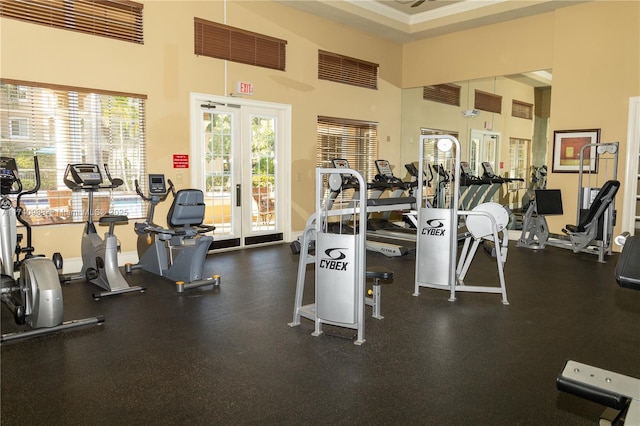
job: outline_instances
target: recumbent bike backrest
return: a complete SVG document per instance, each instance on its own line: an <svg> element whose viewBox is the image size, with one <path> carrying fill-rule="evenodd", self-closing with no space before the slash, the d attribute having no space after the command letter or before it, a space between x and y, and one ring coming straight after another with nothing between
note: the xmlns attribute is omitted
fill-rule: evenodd
<svg viewBox="0 0 640 426"><path fill-rule="evenodd" d="M171 227L184 227L201 225L204 220L205 208L203 191L195 189L182 189L177 192L167 215L167 224Z"/></svg>

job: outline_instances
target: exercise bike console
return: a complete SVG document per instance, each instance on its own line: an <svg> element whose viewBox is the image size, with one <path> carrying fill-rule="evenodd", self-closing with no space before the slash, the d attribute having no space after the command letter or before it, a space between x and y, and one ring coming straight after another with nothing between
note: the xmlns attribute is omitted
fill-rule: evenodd
<svg viewBox="0 0 640 426"><path fill-rule="evenodd" d="M149 177L150 184L149 189L149 193L151 196L156 195L160 195L165 197L168 193L164 175L160 174L150 174ZM136 186L136 190L138 191L140 187Z"/></svg>
<svg viewBox="0 0 640 426"><path fill-rule="evenodd" d="M102 183L102 176L99 169L97 165L93 164L70 164L69 167L69 171L71 174L75 183L88 186L99 185Z"/></svg>

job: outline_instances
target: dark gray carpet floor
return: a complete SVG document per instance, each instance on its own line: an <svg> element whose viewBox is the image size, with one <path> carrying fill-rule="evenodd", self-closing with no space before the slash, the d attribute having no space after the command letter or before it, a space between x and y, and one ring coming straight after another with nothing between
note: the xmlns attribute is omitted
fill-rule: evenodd
<svg viewBox="0 0 640 426"><path fill-rule="evenodd" d="M65 320L104 315L105 324L1 345L1 425L97 425L332 424L523 425L596 425L603 406L556 391L555 381L566 360L571 359L640 378L640 292L619 288L614 281L615 254L603 265L595 257L551 247L539 252L516 248L512 242L505 271L510 305L502 306L499 295L463 293L452 303L446 291L426 289L414 298L414 255L391 259L368 253L368 264L385 265L396 272L394 283L383 287L382 311L385 320L373 320L367 307L366 344L354 346L349 329L312 337L313 323L303 319L300 326L291 328L298 259L283 245L214 254L207 261L208 272L222 275L220 289L195 290L178 297L172 283L138 270L128 277L129 283L147 286L147 291L93 301L94 286L79 281L64 286ZM466 284L497 283L495 263L483 253L476 255ZM17 330L7 309L2 308L2 333ZM310 271L304 302L314 298Z"/></svg>

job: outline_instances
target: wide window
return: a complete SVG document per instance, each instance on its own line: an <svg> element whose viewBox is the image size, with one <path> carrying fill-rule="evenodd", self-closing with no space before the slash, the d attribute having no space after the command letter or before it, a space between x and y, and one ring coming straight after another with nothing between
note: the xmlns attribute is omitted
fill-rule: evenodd
<svg viewBox="0 0 640 426"><path fill-rule="evenodd" d="M377 123L355 120L319 116L317 123L317 136L316 163L317 167L333 167L332 159L347 159L351 168L360 172L366 182L372 181L376 173L375 164L377 157L378 140L377 135Z"/></svg>
<svg viewBox="0 0 640 426"><path fill-rule="evenodd" d="M37 156L40 167L41 187L37 194L23 197L26 219L35 225L80 222L87 218L86 193L72 193L62 181L67 164L78 163L98 164L104 173L103 165L107 164L112 176L123 179L124 184L115 190L95 192L94 216L98 217L108 212L127 215L132 218L144 216L142 201L135 193L134 180L146 181L145 144L145 96L2 79L0 83L0 156L16 158L24 190L35 186L34 163L33 156Z"/></svg>

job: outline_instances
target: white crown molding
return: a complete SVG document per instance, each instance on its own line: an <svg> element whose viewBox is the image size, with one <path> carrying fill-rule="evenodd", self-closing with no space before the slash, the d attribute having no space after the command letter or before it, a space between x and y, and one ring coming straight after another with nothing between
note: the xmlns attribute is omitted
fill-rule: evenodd
<svg viewBox="0 0 640 426"><path fill-rule="evenodd" d="M409 26L431 21L469 12L507 2L507 0L466 0L413 15L393 8L374 0L344 0L348 3L357 7Z"/></svg>
<svg viewBox="0 0 640 426"><path fill-rule="evenodd" d="M507 2L507 0L466 0L420 13L410 16L409 24L412 25L449 17L456 15L474 11Z"/></svg>
<svg viewBox="0 0 640 426"><path fill-rule="evenodd" d="M345 0L345 2L360 8L396 21L402 24L410 25L411 21L411 15L405 12L393 8L374 0Z"/></svg>

